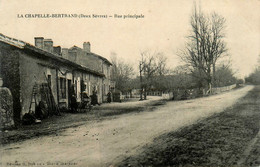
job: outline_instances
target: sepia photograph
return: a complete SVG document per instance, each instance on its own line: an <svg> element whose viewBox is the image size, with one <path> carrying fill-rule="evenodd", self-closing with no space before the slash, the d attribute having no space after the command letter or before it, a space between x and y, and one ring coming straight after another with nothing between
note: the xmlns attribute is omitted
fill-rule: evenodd
<svg viewBox="0 0 260 167"><path fill-rule="evenodd" d="M260 167L260 0L254 0L126 0L73 0L0 0L0 167L187 167Z"/></svg>

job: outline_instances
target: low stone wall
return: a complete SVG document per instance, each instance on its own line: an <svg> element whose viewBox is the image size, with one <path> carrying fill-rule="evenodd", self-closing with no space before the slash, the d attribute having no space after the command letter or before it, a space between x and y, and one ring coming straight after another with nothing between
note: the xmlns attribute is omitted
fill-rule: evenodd
<svg viewBox="0 0 260 167"><path fill-rule="evenodd" d="M170 93L162 93L162 98L165 99L169 100L173 98L173 92L168 92Z"/></svg>
<svg viewBox="0 0 260 167"><path fill-rule="evenodd" d="M0 87L0 129L5 129L10 128L14 126L13 113L13 104L12 95L9 89L4 87Z"/></svg>

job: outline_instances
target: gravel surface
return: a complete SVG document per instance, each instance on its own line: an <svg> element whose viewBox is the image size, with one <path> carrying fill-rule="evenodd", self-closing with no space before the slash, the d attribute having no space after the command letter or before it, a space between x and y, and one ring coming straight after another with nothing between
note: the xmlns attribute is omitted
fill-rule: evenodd
<svg viewBox="0 0 260 167"><path fill-rule="evenodd" d="M195 123L208 117L221 112L235 104L239 99L247 94L254 86L248 86L243 88L221 94L208 97L183 101L179 101L169 102L162 106L153 110L153 112L148 111L136 113L134 112L114 117L109 117L112 119L98 120L92 120L87 123L80 126L66 129L64 132L53 135L36 138L16 143L4 145L0 150L2 166L6 166L10 163L16 163L21 166L31 163L36 164L33 166L41 166L49 164L49 166L64 166L68 165L81 166L109 166L120 162L127 157L139 154L143 147L152 143L155 138L161 135Z"/></svg>
<svg viewBox="0 0 260 167"><path fill-rule="evenodd" d="M134 112L142 112L147 110L152 111L157 108L157 107L166 103L167 102L160 97L148 97L148 99L143 101L139 101L138 99L133 99L124 103L119 103L103 104L100 106L95 106L89 113L89 111L78 113L62 113L61 116L53 116L47 119L42 120L42 124L35 124L23 126L18 126L17 129L8 130L4 130L0 131L0 145L4 145L33 138L48 135L58 135L63 131L69 128L76 127L90 123L94 120L99 121L106 119L114 118L123 114Z"/></svg>
<svg viewBox="0 0 260 167"><path fill-rule="evenodd" d="M234 105L223 112L212 116L197 123L178 130L173 132L163 134L155 139L152 144L145 146L139 154L128 157L119 164L119 166L189 166L250 166L260 166L260 109L259 111L260 103L260 86L258 86L241 99Z"/></svg>

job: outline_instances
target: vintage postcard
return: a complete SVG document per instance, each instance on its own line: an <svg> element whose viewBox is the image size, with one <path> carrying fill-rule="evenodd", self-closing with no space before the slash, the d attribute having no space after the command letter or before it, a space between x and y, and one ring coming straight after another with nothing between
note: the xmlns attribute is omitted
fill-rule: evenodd
<svg viewBox="0 0 260 167"><path fill-rule="evenodd" d="M73 0L0 0L0 167L21 167L65 167L69 166L80 167L196 166L260 166L260 85L260 0L245 0L127 0L123 1L119 0Z"/></svg>

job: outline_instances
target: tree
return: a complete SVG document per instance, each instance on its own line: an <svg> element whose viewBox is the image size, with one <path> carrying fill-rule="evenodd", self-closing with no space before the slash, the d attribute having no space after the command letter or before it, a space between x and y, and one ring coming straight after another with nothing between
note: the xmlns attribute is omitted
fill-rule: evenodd
<svg viewBox="0 0 260 167"><path fill-rule="evenodd" d="M112 69L112 73L111 78L114 82L115 80L115 88L120 91L125 92L129 91L130 87L130 82L132 75L133 77L134 72L133 67L131 64L127 63L120 59L119 61L117 58L117 54L113 52L111 54L111 63L113 64Z"/></svg>
<svg viewBox="0 0 260 167"><path fill-rule="evenodd" d="M252 73L247 77L245 79L246 83L256 84L260 84L260 54L258 57L258 63L255 68L253 73Z"/></svg>
<svg viewBox="0 0 260 167"><path fill-rule="evenodd" d="M260 68L258 67L256 67L253 73L252 73L247 77L245 79L246 83L248 83L258 85L260 84Z"/></svg>
<svg viewBox="0 0 260 167"><path fill-rule="evenodd" d="M141 59L139 65L140 83L141 87L140 98L142 100L144 94L144 99L146 99L146 92L152 87L153 83L153 78L156 76L161 76L165 75L168 71L166 66L166 62L167 58L165 57L163 53L154 51L147 50L140 53L141 55Z"/></svg>
<svg viewBox="0 0 260 167"><path fill-rule="evenodd" d="M180 65L178 66L174 69L173 74L175 77L174 76L175 82L175 88L181 89L194 88L197 82L193 79L195 78L191 76L194 74L190 72L188 67L186 66L188 65Z"/></svg>
<svg viewBox="0 0 260 167"><path fill-rule="evenodd" d="M215 85L218 87L227 86L233 84L235 84L237 80L235 76L233 75L235 74L231 68L230 69L230 65L224 64L217 66L215 73Z"/></svg>
<svg viewBox="0 0 260 167"><path fill-rule="evenodd" d="M189 65L190 69L194 74L194 77L197 77L200 81L204 80L207 82L207 86L210 90L215 80L215 67L218 60L221 57L227 52L226 44L224 40L223 40L225 36L224 32L225 26L225 18L215 13L208 15L202 12L197 10L196 5L195 6L194 11L191 17L190 23L192 30L184 49L180 50L178 54L185 63Z"/></svg>

